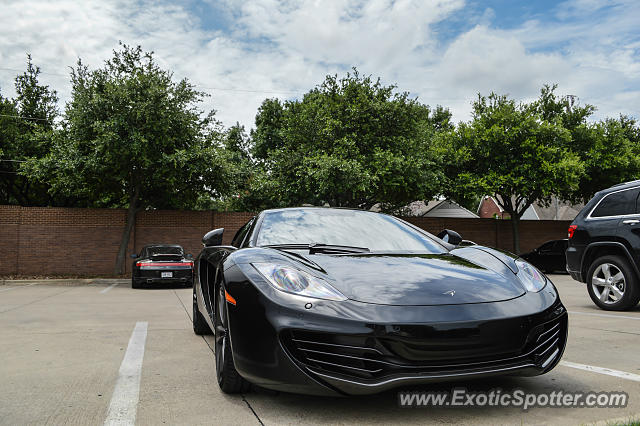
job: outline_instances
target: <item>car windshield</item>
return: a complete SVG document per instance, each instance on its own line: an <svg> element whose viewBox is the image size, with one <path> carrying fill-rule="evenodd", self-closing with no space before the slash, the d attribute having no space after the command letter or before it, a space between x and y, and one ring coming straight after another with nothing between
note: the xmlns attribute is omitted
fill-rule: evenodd
<svg viewBox="0 0 640 426"><path fill-rule="evenodd" d="M157 247L152 247L148 248L148 251L149 255L166 254L182 254L184 250L180 247L170 246L159 246Z"/></svg>
<svg viewBox="0 0 640 426"><path fill-rule="evenodd" d="M367 248L371 251L416 251L434 253L442 253L446 251L443 246L437 243L427 236L391 216L365 211L312 208L274 211L265 213L256 242L258 246L288 244L311 244L316 243Z"/></svg>

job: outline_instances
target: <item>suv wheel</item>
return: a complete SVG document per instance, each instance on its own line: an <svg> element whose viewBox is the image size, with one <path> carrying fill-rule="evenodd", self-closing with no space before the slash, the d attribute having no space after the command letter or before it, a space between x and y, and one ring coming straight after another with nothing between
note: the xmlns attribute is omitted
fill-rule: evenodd
<svg viewBox="0 0 640 426"><path fill-rule="evenodd" d="M640 288L638 284L638 280L627 260L620 256L611 255L598 258L590 267L587 276L587 285L589 294L594 303L602 309L619 311L628 309L637 305L640 298Z"/></svg>

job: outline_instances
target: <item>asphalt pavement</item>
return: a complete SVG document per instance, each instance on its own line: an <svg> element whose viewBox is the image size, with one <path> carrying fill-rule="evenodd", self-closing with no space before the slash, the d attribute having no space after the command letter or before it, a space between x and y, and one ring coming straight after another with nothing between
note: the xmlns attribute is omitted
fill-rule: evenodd
<svg viewBox="0 0 640 426"><path fill-rule="evenodd" d="M242 395L229 396L221 393L216 383L212 339L194 335L191 326L191 289L171 288L132 290L128 280L3 282L0 289L0 424L96 424L134 421L138 424L388 424L462 423L469 424L583 424L640 419L640 308L627 312L604 312L593 306L584 286L566 275L552 275L569 313L569 339L562 363L547 375L527 378L509 377L424 386L422 390L447 390L462 386L471 390L514 389L535 392L561 390L565 392L624 391L630 395L625 408L591 408L535 407L525 411L517 407L398 407L398 390L372 396L345 398L312 397L256 390Z"/></svg>

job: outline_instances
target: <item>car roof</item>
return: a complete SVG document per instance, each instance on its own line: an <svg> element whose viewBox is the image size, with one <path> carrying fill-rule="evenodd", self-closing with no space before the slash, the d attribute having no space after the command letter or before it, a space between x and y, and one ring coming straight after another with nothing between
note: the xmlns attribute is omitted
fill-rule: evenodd
<svg viewBox="0 0 640 426"><path fill-rule="evenodd" d="M183 247L177 244L151 244L143 246L143 249L155 247L174 247L181 248Z"/></svg>
<svg viewBox="0 0 640 426"><path fill-rule="evenodd" d="M262 213L269 213L285 211L302 210L346 210L362 212L369 213L379 213L371 211L356 208L344 207L335 207L313 206L301 206L299 207L292 207L278 208L263 210Z"/></svg>
<svg viewBox="0 0 640 426"><path fill-rule="evenodd" d="M635 187L640 185L640 180L632 180L634 181L630 181L614 185L613 186L602 191L599 192L603 193L606 193L629 188Z"/></svg>

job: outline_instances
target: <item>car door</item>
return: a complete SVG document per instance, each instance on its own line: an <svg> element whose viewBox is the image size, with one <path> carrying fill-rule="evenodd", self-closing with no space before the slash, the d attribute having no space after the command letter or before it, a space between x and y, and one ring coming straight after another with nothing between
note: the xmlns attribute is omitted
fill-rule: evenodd
<svg viewBox="0 0 640 426"><path fill-rule="evenodd" d="M201 282L203 294L203 298L213 321L214 310L216 306L215 301L215 297L216 285L222 278L223 265L224 261L229 254L242 246L242 243L250 230L254 219L252 218L249 222L240 228L233 237L231 246L224 246L208 247L203 249L203 258L206 262L206 273L201 274Z"/></svg>
<svg viewBox="0 0 640 426"><path fill-rule="evenodd" d="M636 263L640 263L640 188L636 188L629 190L627 199L633 198L633 202L629 202L628 213L619 220L617 236L621 241L625 243L630 251Z"/></svg>
<svg viewBox="0 0 640 426"><path fill-rule="evenodd" d="M568 246L568 240L558 240L554 242L552 262L554 272L555 271L566 271L566 263L565 252Z"/></svg>
<svg viewBox="0 0 640 426"><path fill-rule="evenodd" d="M538 268L545 271L549 271L553 270L554 241L549 241L538 248L536 255L537 259L536 260L538 264Z"/></svg>

